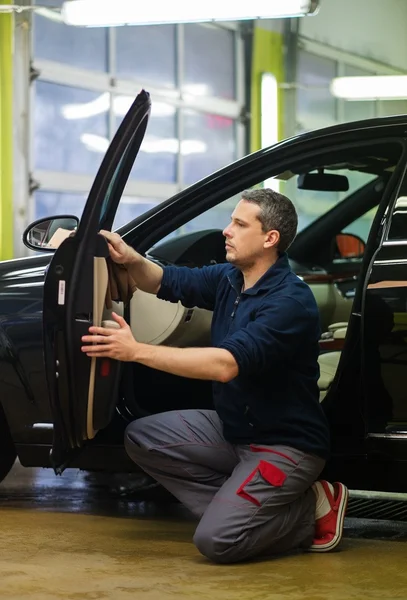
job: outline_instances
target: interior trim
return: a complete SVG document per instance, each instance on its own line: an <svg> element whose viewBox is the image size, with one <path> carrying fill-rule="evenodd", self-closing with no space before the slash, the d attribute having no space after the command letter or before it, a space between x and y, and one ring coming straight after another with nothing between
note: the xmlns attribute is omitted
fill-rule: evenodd
<svg viewBox="0 0 407 600"><path fill-rule="evenodd" d="M369 438L388 439L392 439L407 440L407 432L405 433L388 434L382 433L368 433L367 437Z"/></svg>
<svg viewBox="0 0 407 600"><path fill-rule="evenodd" d="M97 326L101 326L104 311L106 294L108 283L108 271L105 257L94 257L93 292L93 325ZM88 393L87 416L87 439L93 439L97 433L94 429L93 424L94 402L95 379L96 373L96 357L91 357L91 364Z"/></svg>
<svg viewBox="0 0 407 600"><path fill-rule="evenodd" d="M300 274L300 275L304 282L308 284L317 283L333 283L345 281L357 277L360 271L358 270L354 272L349 271L349 272L328 273Z"/></svg>
<svg viewBox="0 0 407 600"><path fill-rule="evenodd" d="M382 246L385 247L389 247L406 246L407 244L407 240L387 240L383 242Z"/></svg>

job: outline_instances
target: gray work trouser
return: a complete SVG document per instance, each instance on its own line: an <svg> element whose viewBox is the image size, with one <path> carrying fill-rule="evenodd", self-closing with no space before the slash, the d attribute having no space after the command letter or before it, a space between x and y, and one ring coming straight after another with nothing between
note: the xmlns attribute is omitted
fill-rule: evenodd
<svg viewBox="0 0 407 600"><path fill-rule="evenodd" d="M193 541L201 553L215 562L232 563L263 555L282 553L293 549L308 548L312 543L315 527L315 495L311 488L324 466L324 460L287 446L265 446L233 445L224 440L221 421L214 410L183 410L167 412L142 418L131 423L126 429L125 444L128 454L141 468L166 488L200 519Z"/></svg>

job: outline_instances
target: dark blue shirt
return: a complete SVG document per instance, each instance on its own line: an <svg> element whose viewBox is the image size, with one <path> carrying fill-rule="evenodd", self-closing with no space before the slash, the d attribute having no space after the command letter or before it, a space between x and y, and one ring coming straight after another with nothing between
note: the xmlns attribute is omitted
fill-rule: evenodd
<svg viewBox="0 0 407 600"><path fill-rule="evenodd" d="M161 287L157 297L174 302L181 301L185 307L199 307L213 311L211 335L213 346L226 349L234 356L239 368L239 375L227 383L213 382L214 406L223 423L225 440L235 444L250 444L287 445L323 458L329 456L329 432L327 420L320 405L318 384L319 372L318 360L320 329L318 306L310 289L290 268L287 255L283 253L276 262L253 287L242 292L243 278L242 272L229 263L200 268L176 267L165 267Z"/></svg>

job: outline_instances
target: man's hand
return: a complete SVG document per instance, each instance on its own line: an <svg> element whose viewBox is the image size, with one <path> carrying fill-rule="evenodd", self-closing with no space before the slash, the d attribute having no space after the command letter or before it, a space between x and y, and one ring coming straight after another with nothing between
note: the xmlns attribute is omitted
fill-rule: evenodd
<svg viewBox="0 0 407 600"><path fill-rule="evenodd" d="M112 313L112 318L119 324L120 329L97 327L93 326L89 328L90 335L86 335L81 338L84 346L80 349L90 357L105 358L110 358L121 361L133 361L135 356L135 351L138 343L134 338L130 328L124 319L115 313Z"/></svg>
<svg viewBox="0 0 407 600"><path fill-rule="evenodd" d="M107 241L111 259L115 262L121 264L134 262L142 258L137 252L123 241L119 234L104 230L101 230L99 233L105 237Z"/></svg>

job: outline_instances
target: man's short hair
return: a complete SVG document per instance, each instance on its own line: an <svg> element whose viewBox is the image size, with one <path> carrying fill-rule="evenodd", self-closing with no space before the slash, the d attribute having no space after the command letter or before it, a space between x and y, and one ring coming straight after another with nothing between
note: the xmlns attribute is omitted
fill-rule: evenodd
<svg viewBox="0 0 407 600"><path fill-rule="evenodd" d="M291 200L285 196L269 188L262 189L250 189L243 192L241 196L243 200L257 204L260 208L260 212L258 216L262 226L263 231L266 232L274 229L278 231L280 235L280 240L278 246L279 252L285 252L289 247L297 234L298 218L296 210Z"/></svg>

